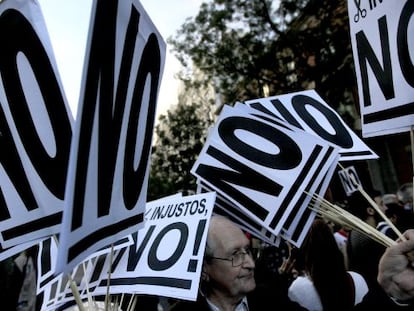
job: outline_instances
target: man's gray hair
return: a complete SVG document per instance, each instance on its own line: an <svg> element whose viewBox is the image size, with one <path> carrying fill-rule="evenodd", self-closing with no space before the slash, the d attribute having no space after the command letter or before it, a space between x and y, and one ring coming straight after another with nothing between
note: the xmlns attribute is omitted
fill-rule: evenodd
<svg viewBox="0 0 414 311"><path fill-rule="evenodd" d="M402 185L401 185L397 192L397 194L399 201L403 203L403 204L411 202L410 203L414 202L413 201L413 184L411 183L406 183Z"/></svg>

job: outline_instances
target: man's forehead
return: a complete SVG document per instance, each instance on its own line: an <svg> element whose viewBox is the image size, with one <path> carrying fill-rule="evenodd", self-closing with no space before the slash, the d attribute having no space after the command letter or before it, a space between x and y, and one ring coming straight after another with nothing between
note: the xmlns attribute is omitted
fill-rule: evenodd
<svg viewBox="0 0 414 311"><path fill-rule="evenodd" d="M231 251L236 250L243 248L248 244L248 240L240 228L236 227L226 227L222 232L218 232L216 236L216 243L217 247L220 247L227 251Z"/></svg>

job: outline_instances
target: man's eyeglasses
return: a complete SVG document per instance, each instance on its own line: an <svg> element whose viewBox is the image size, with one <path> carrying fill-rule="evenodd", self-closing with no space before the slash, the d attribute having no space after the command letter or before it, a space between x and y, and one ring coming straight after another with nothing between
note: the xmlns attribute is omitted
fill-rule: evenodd
<svg viewBox="0 0 414 311"><path fill-rule="evenodd" d="M232 263L232 267L236 267L240 266L245 262L246 258L247 255L253 258L252 253L250 248L245 248L247 249L240 250L234 253L231 257L228 258L216 257L211 256L208 258L222 260L227 261L231 261Z"/></svg>

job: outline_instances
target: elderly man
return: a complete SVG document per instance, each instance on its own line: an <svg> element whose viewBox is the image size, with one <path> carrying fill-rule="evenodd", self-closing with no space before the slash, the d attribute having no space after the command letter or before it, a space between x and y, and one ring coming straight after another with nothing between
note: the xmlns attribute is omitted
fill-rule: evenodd
<svg viewBox="0 0 414 311"><path fill-rule="evenodd" d="M296 303L289 300L286 292L277 288L288 284L272 284L277 286L257 288L254 276L255 263L249 249L250 241L239 227L228 219L222 216L214 215L211 219L209 228L201 278L200 293L196 302L181 301L172 307L171 311L251 311L268 309L289 311L306 310ZM407 308L411 308L414 295L414 261L406 254L414 249L414 230L408 230L405 234L407 240L399 243L387 249L381 260L379 268L378 281L388 295L393 298L394 302L391 306ZM356 306L355 310L362 311L375 309L380 310L381 302L376 301L375 297L368 294L362 303Z"/></svg>
<svg viewBox="0 0 414 311"><path fill-rule="evenodd" d="M279 307L283 306L283 310L304 310L295 303L291 302L287 299L287 295L279 299L273 295L266 295L266 291L257 289L254 275L255 263L249 248L250 244L249 240L240 228L228 219L222 216L214 215L211 219L208 234L201 279L200 294L196 302L180 302L171 310L178 311L188 310L207 311L247 311L262 310L266 304Z"/></svg>

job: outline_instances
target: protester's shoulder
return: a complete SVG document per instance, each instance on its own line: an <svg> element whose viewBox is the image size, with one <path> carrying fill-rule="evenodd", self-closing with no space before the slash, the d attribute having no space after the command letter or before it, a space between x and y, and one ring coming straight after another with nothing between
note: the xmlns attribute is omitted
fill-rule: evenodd
<svg viewBox="0 0 414 311"><path fill-rule="evenodd" d="M295 301L299 300L303 296L315 291L313 283L308 277L304 276L298 276L291 284L288 289L288 297L293 300Z"/></svg>
<svg viewBox="0 0 414 311"><path fill-rule="evenodd" d="M290 288L295 288L304 287L313 286L313 282L311 281L309 277L305 276L298 276L292 283L290 286Z"/></svg>
<svg viewBox="0 0 414 311"><path fill-rule="evenodd" d="M355 283L360 284L358 283L366 284L366 281L362 274L359 273L354 271L347 271L347 272L352 278L354 282Z"/></svg>

